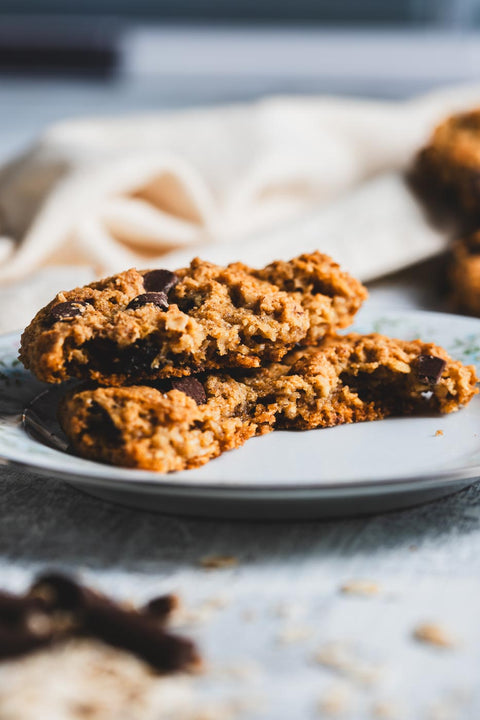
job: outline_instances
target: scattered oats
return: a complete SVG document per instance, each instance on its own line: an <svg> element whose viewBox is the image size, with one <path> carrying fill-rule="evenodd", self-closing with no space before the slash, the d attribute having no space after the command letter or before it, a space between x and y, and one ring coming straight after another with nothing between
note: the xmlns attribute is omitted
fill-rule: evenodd
<svg viewBox="0 0 480 720"><path fill-rule="evenodd" d="M439 700L431 706L427 716L428 720L460 720L459 708L454 706L443 700Z"/></svg>
<svg viewBox="0 0 480 720"><path fill-rule="evenodd" d="M413 634L415 639L421 642L439 647L447 648L451 648L455 647L456 643L446 628L439 624L435 623L424 623L419 625L414 629Z"/></svg>
<svg viewBox="0 0 480 720"><path fill-rule="evenodd" d="M295 620L305 614L305 606L298 603L281 603L274 608L274 613L277 617L284 618L290 620Z"/></svg>
<svg viewBox="0 0 480 720"><path fill-rule="evenodd" d="M362 579L348 581L340 587L341 593L365 596L377 595L380 591L379 585L373 581Z"/></svg>
<svg viewBox="0 0 480 720"><path fill-rule="evenodd" d="M313 628L307 626L295 625L287 625L277 633L276 639L279 644L290 644L303 641L313 636Z"/></svg>
<svg viewBox="0 0 480 720"><path fill-rule="evenodd" d="M220 610L228 606L231 602L231 598L226 595L217 595L207 599L202 603L202 607L207 608L216 609Z"/></svg>
<svg viewBox="0 0 480 720"><path fill-rule="evenodd" d="M370 685L377 683L380 679L383 672L383 667L379 665L360 658L356 655L348 644L337 642L330 642L325 645L314 654L313 660L317 663L335 671L344 677L348 678L361 684Z"/></svg>
<svg viewBox="0 0 480 720"><path fill-rule="evenodd" d="M248 681L252 681L260 678L263 674L261 666L253 660L240 660L240 661L227 665L223 665L217 669L220 675L225 675L228 677Z"/></svg>
<svg viewBox="0 0 480 720"><path fill-rule="evenodd" d="M442 436L444 435L444 432L440 429L438 429L435 433L435 437Z"/></svg>
<svg viewBox="0 0 480 720"><path fill-rule="evenodd" d="M242 619L246 622L251 622L255 620L257 616L257 614L255 610L251 609L247 609L242 612Z"/></svg>
<svg viewBox="0 0 480 720"><path fill-rule="evenodd" d="M203 568L208 569L224 569L234 567L238 565L238 560L235 556L221 555L214 556L205 556L200 560L200 564Z"/></svg>
<svg viewBox="0 0 480 720"><path fill-rule="evenodd" d="M169 627L176 628L185 626L198 625L204 624L210 621L216 612L228 606L231 601L229 597L225 595L219 595L207 599L194 608L189 608L182 604L178 605L171 613L169 617Z"/></svg>
<svg viewBox="0 0 480 720"><path fill-rule="evenodd" d="M336 684L330 687L320 699L317 704L317 711L320 717L340 717L350 710L351 702L351 690L345 685Z"/></svg>
<svg viewBox="0 0 480 720"><path fill-rule="evenodd" d="M193 686L191 678L184 675L165 677L152 673L150 667L129 653L106 646L98 641L83 639L75 639L54 647L2 664L0 675L0 713L2 720L37 720L41 718L68 720L110 720L114 718L141 718L145 720L191 720L199 714L203 704L193 697Z"/></svg>
<svg viewBox="0 0 480 720"><path fill-rule="evenodd" d="M413 544L409 546L409 551L414 552L418 550L418 546L414 544Z"/></svg>
<svg viewBox="0 0 480 720"><path fill-rule="evenodd" d="M385 700L375 702L372 707L372 717L376 720L397 720L404 716L399 705L392 701Z"/></svg>

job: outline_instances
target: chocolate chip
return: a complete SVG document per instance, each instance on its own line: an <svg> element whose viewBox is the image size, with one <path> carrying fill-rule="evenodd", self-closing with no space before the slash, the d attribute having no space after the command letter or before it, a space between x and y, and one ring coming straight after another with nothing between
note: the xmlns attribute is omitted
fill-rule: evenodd
<svg viewBox="0 0 480 720"><path fill-rule="evenodd" d="M144 286L146 291L163 292L166 294L178 283L178 277L171 271L164 269L157 269L145 273L144 278Z"/></svg>
<svg viewBox="0 0 480 720"><path fill-rule="evenodd" d="M168 302L167 295L163 292L147 292L136 297L128 304L127 309L132 309L134 310L144 306L150 303L164 310L168 310Z"/></svg>
<svg viewBox="0 0 480 720"><path fill-rule="evenodd" d="M83 301L66 301L56 305L50 310L49 317L53 322L69 320L84 313L87 306L87 303Z"/></svg>
<svg viewBox="0 0 480 720"><path fill-rule="evenodd" d="M419 355L416 361L416 373L419 379L426 384L433 385L437 384L441 376L446 365L446 362L442 359L438 357L430 355Z"/></svg>
<svg viewBox="0 0 480 720"><path fill-rule="evenodd" d="M206 404L206 394L203 386L195 377L184 377L182 378L173 378L170 380L172 388L181 391L193 399L199 405Z"/></svg>

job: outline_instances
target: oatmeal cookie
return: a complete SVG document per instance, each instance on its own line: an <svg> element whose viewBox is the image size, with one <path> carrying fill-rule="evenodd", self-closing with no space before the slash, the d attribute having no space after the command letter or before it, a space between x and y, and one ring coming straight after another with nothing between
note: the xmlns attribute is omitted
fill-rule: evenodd
<svg viewBox="0 0 480 720"><path fill-rule="evenodd" d="M480 316L480 231L458 240L453 245L447 268L451 302L456 311L473 315Z"/></svg>
<svg viewBox="0 0 480 720"><path fill-rule="evenodd" d="M189 266L174 273L164 270L139 271L132 269L84 287L61 293L37 314L22 336L20 358L24 365L43 381L54 383L73 377L92 380L107 385L147 382L163 377L182 376L205 370L231 368L253 368L279 360L298 343L308 344L349 325L367 294L365 288L325 255L316 252L285 262L273 263L262 270L254 270L240 263L222 267L196 259Z"/></svg>
<svg viewBox="0 0 480 720"><path fill-rule="evenodd" d="M480 220L480 108L472 111L453 115L440 124L435 130L427 146L421 150L416 159L412 174L413 184L434 211L443 215L456 215L461 227L468 228L478 227Z"/></svg>
<svg viewBox="0 0 480 720"><path fill-rule="evenodd" d="M365 336L351 334L346 336L326 339L319 347L302 348L291 352L281 361L257 370L239 371L232 376L213 374L161 381L161 387L139 386L115 388L74 389L64 398L59 410L60 422L75 451L87 458L118 465L166 472L197 467L227 450L240 446L249 438L276 429L310 429L383 418L390 415L412 415L427 412L449 413L468 403L477 391L474 368L451 359L443 349L431 343L395 340L376 334Z"/></svg>

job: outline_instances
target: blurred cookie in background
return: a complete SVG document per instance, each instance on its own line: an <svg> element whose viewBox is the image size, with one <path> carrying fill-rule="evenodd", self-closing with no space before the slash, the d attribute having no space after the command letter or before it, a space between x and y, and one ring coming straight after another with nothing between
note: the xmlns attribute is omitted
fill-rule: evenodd
<svg viewBox="0 0 480 720"><path fill-rule="evenodd" d="M453 245L447 272L452 306L455 311L472 315L480 316L480 230L456 241Z"/></svg>

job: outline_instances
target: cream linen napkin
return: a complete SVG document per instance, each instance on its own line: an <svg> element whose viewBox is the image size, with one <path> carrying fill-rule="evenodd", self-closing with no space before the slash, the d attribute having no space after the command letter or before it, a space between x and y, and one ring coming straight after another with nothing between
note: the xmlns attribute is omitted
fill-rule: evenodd
<svg viewBox="0 0 480 720"><path fill-rule="evenodd" d="M330 252L363 280L378 276L440 251L447 239L428 226L401 176L434 124L450 112L480 103L480 86L444 90L406 102L380 102L325 98L273 98L253 104L185 111L180 113L63 122L48 129L34 147L0 171L0 281L17 280L43 264L68 262L92 266L97 274L115 272L133 265L173 267L186 262L195 254L222 261L241 259L255 265L315 248Z"/></svg>

